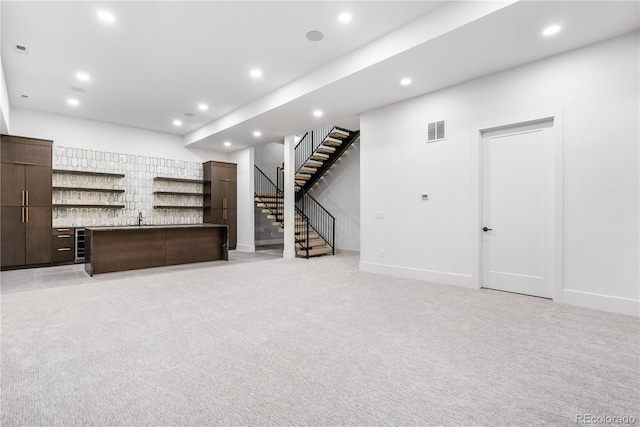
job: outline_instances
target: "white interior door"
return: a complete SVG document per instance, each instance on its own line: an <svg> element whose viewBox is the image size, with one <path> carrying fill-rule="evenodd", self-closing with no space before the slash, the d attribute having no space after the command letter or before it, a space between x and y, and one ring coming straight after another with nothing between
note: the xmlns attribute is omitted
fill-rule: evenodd
<svg viewBox="0 0 640 427"><path fill-rule="evenodd" d="M553 296L554 176L553 120L543 121L483 132L482 145L483 195L482 200L482 287L548 298Z"/></svg>

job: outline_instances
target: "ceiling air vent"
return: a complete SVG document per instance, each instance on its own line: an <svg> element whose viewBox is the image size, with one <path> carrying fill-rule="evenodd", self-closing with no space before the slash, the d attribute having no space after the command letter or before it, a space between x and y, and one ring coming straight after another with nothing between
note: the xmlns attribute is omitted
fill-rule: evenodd
<svg viewBox="0 0 640 427"><path fill-rule="evenodd" d="M446 120L437 121L428 123L428 143L442 140L446 139Z"/></svg>
<svg viewBox="0 0 640 427"><path fill-rule="evenodd" d="M15 48L17 52L23 54L28 55L28 47L20 45L16 45Z"/></svg>

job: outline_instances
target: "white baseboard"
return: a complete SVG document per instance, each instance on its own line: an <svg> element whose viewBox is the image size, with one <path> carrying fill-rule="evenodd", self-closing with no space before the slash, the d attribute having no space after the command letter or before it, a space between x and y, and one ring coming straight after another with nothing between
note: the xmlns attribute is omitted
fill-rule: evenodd
<svg viewBox="0 0 640 427"><path fill-rule="evenodd" d="M237 244L236 246L236 250L238 251L245 252L255 252L255 245L249 245L241 244Z"/></svg>
<svg viewBox="0 0 640 427"><path fill-rule="evenodd" d="M267 245L278 244L282 244L284 243L284 239L282 238L278 239L255 240L255 244L256 246Z"/></svg>
<svg viewBox="0 0 640 427"><path fill-rule="evenodd" d="M640 316L640 301L636 300L609 296L565 289L563 292L563 303L576 306L622 314L636 316Z"/></svg>
<svg viewBox="0 0 640 427"><path fill-rule="evenodd" d="M405 278L420 280L444 284L459 286L476 289L477 288L473 282L471 275L466 275L428 270L404 267L393 266L366 262L359 262L359 269L362 271L391 276Z"/></svg>
<svg viewBox="0 0 640 427"><path fill-rule="evenodd" d="M295 258L296 254L295 251L290 251L285 250L284 252L283 250L283 258L287 258L290 259Z"/></svg>

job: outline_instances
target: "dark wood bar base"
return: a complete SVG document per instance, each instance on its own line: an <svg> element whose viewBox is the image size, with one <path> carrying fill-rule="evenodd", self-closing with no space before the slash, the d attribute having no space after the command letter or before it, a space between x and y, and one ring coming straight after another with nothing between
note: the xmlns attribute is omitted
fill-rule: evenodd
<svg viewBox="0 0 640 427"><path fill-rule="evenodd" d="M191 225L112 227L86 227L85 232L85 271L90 275L102 273L190 263L220 260L228 260L228 229L227 225L203 224L201 225Z"/></svg>

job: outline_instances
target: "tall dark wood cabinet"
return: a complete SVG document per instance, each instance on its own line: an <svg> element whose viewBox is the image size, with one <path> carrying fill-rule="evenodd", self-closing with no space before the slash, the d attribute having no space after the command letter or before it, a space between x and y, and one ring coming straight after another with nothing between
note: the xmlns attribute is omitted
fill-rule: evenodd
<svg viewBox="0 0 640 427"><path fill-rule="evenodd" d="M52 145L54 141L5 135L0 135L0 265L1 269L43 265L51 265L52 257L51 249L52 239Z"/></svg>
<svg viewBox="0 0 640 427"><path fill-rule="evenodd" d="M229 245L229 249L235 249L237 244L237 165L233 163L211 161L203 163L204 187L204 223L222 224L227 225L229 235L228 239Z"/></svg>

